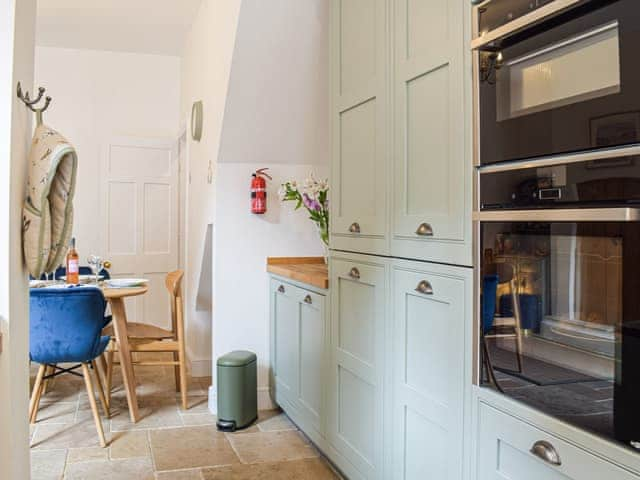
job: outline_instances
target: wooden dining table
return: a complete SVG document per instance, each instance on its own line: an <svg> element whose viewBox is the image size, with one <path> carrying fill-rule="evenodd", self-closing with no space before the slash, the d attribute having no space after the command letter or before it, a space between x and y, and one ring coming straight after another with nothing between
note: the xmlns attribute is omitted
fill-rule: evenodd
<svg viewBox="0 0 640 480"><path fill-rule="evenodd" d="M139 419L139 412L136 391L136 384L128 336L127 318L124 298L144 295L149 290L145 285L140 287L124 288L115 288L103 287L102 289L105 299L110 303L113 320L113 327L115 336L118 346L119 357L124 385L128 404L131 421L135 424Z"/></svg>

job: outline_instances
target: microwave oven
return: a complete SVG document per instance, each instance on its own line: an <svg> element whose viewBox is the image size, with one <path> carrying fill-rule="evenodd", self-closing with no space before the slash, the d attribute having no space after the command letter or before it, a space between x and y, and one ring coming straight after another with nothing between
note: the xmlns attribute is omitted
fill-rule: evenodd
<svg viewBox="0 0 640 480"><path fill-rule="evenodd" d="M637 60L637 47L640 43L640 10L637 0L488 0L474 7L474 37L471 43L475 53L474 70L477 136L476 163L482 165L554 157L580 153L584 154L613 149L623 149L640 143L640 64Z"/></svg>

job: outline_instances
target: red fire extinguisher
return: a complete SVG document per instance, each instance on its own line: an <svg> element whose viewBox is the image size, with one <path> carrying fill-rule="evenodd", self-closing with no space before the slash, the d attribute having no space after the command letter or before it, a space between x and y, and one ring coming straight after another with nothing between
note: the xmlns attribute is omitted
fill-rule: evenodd
<svg viewBox="0 0 640 480"><path fill-rule="evenodd" d="M251 212L255 214L264 214L267 208L266 189L266 182L265 177L270 180L273 178L268 174L264 172L269 168L262 168L252 174L251 189Z"/></svg>

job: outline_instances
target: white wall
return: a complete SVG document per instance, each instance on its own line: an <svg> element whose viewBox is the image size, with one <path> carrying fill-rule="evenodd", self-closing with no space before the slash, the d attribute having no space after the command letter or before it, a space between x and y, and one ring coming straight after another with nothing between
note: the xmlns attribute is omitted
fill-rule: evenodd
<svg viewBox="0 0 640 480"><path fill-rule="evenodd" d="M104 254L101 233L104 218L100 212L100 168L105 146L114 136L162 137L177 140L180 120L180 61L179 57L38 46L36 50L35 78L37 84L47 87L47 94L53 98L52 104L44 116L44 122L58 130L76 147L78 154L78 173L75 200L74 235L76 236L81 257L91 253Z"/></svg>
<svg viewBox="0 0 640 480"><path fill-rule="evenodd" d="M294 212L291 204L280 205L276 194L279 184L290 178L305 179L312 170L319 178L328 176L329 137L328 6L327 0L269 0L243 0L241 9L216 175L216 195L214 253L215 276L214 280L213 359L234 349L249 349L258 355L259 406L269 407L268 387L269 345L269 300L266 261L267 256L311 256L323 254L322 245L313 225L302 211ZM267 166L275 180L269 184L268 211L264 216L250 214L249 185L252 171Z"/></svg>
<svg viewBox="0 0 640 480"><path fill-rule="evenodd" d="M273 182L269 182L267 204L269 209L265 215L249 214L248 184L250 173L266 164L222 163L218 166L217 196L219 208L216 208L214 301L213 332L213 345L214 358L233 350L250 350L258 355L258 378L259 404L261 408L270 407L268 391L269 379L269 287L266 269L266 258L272 256L323 256L322 245L315 228L303 210L294 212L292 203L281 204L277 196L277 186L290 178L305 179L312 170L321 178L328 176L327 167L320 165L267 164L274 178Z"/></svg>
<svg viewBox="0 0 640 480"><path fill-rule="evenodd" d="M28 303L27 274L23 264L21 240L22 222L22 205L24 201L27 163L25 159L30 137L31 113L16 99L16 85L19 80L25 89L32 90L35 12L36 0L0 0L0 98L0 331L3 336L3 350L0 357L0 477L10 479L29 479L29 453L28 440L29 430L27 419L29 379L28 344Z"/></svg>
<svg viewBox="0 0 640 480"><path fill-rule="evenodd" d="M189 352L194 373L204 375L211 372L211 310L196 310L195 304L202 267L207 226L214 220L215 194L214 184L207 183L207 171L210 160L215 165L219 146L239 9L241 0L203 0L195 21L186 40L182 60L182 75L181 108L182 118L189 118L193 101L203 100L203 134L201 142L194 142L188 134L189 172L190 181L188 197L187 240L187 259L185 278L185 315L188 324L187 333Z"/></svg>

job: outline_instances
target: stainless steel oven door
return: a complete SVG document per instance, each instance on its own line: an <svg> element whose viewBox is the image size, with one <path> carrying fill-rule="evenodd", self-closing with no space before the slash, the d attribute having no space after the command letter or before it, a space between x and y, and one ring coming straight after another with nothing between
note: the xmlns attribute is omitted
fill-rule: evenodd
<svg viewBox="0 0 640 480"><path fill-rule="evenodd" d="M476 383L482 387L493 388L538 410L606 438L631 446L640 432L640 372L637 366L640 361L640 208L599 208L595 209L477 212L474 218L477 236L476 291L477 299L476 316L478 364Z"/></svg>

